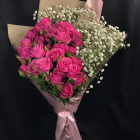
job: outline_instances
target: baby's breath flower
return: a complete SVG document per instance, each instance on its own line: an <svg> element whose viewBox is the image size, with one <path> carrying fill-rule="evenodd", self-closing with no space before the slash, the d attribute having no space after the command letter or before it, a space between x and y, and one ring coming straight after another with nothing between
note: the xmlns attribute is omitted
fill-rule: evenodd
<svg viewBox="0 0 140 140"><path fill-rule="evenodd" d="M90 85L90 88L93 88L93 85Z"/></svg>
<svg viewBox="0 0 140 140"><path fill-rule="evenodd" d="M104 69L102 69L101 72L104 72Z"/></svg>
<svg viewBox="0 0 140 140"><path fill-rule="evenodd" d="M89 93L89 91L86 91L86 93Z"/></svg>

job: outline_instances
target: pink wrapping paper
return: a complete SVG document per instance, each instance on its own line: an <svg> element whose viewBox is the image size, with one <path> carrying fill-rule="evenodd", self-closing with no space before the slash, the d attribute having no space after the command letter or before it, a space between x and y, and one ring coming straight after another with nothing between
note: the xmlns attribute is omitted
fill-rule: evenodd
<svg viewBox="0 0 140 140"><path fill-rule="evenodd" d="M31 79L31 80L36 87L44 97L47 101L48 103L54 107L54 111L58 116L57 124L56 129L56 140L82 140L78 129L76 123L73 113L76 113L77 110L82 98L86 88L78 94L71 98L66 104L67 105L63 105L63 103L59 101L59 99L49 92L45 91L46 92L41 91L40 87ZM84 4L86 9L87 8L91 9L96 12L96 13L99 19L100 18L102 10L103 3L102 0L87 0L86 5L85 5L85 2L80 2L77 0L65 1L67 0L56 0L51 2L49 1L44 0L40 0L40 3L39 10L44 10L45 7L49 6L53 6L56 4L61 4L65 6L68 5L75 7L84 6ZM14 50L19 46L19 42L24 38L28 30L32 28L32 27L16 25L8 24L8 33L11 44ZM90 81L91 82L93 79Z"/></svg>

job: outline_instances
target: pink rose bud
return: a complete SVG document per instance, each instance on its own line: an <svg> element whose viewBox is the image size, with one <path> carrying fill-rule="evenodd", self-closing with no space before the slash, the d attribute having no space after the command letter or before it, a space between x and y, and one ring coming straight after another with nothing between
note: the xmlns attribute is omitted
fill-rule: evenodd
<svg viewBox="0 0 140 140"><path fill-rule="evenodd" d="M88 76L87 78L86 76L84 79L84 82L88 82L89 80Z"/></svg>
<svg viewBox="0 0 140 140"><path fill-rule="evenodd" d="M49 39L48 33L45 33L44 36L46 41L48 42L52 41Z"/></svg>
<svg viewBox="0 0 140 140"><path fill-rule="evenodd" d="M49 82L50 81L50 77L46 75L45 77L45 81Z"/></svg>
<svg viewBox="0 0 140 140"><path fill-rule="evenodd" d="M60 97L62 98L66 98L71 97L74 93L74 89L72 84L71 83L67 83L63 85L63 89L61 91Z"/></svg>
<svg viewBox="0 0 140 140"><path fill-rule="evenodd" d="M43 44L45 42L45 38L42 36L36 36L35 40L37 44Z"/></svg>
<svg viewBox="0 0 140 140"><path fill-rule="evenodd" d="M26 60L22 58L18 55L16 55L16 59L17 57L18 61L19 59L22 64L26 64Z"/></svg>
<svg viewBox="0 0 140 140"><path fill-rule="evenodd" d="M58 56L57 61L59 61L63 59L64 58L65 58L64 54L63 56Z"/></svg>
<svg viewBox="0 0 140 140"><path fill-rule="evenodd" d="M70 54L72 55L76 55L76 48L72 47L69 47L68 50L68 52L72 53Z"/></svg>
<svg viewBox="0 0 140 140"><path fill-rule="evenodd" d="M74 85L74 89L76 89L77 85Z"/></svg>
<svg viewBox="0 0 140 140"><path fill-rule="evenodd" d="M22 64L19 68L26 76L28 76L27 69L27 65Z"/></svg>
<svg viewBox="0 0 140 140"><path fill-rule="evenodd" d="M61 91L63 87L63 85L61 84L58 85L58 90Z"/></svg>

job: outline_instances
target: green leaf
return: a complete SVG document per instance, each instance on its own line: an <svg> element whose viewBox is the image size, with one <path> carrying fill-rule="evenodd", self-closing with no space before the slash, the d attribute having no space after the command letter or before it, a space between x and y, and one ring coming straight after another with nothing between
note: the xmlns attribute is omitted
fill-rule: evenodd
<svg viewBox="0 0 140 140"><path fill-rule="evenodd" d="M42 79L38 78L34 78L34 81L38 84L36 85L41 85L42 81L43 83Z"/></svg>
<svg viewBox="0 0 140 140"><path fill-rule="evenodd" d="M24 73L25 72L23 72L19 70L19 72L20 76L25 77L26 77Z"/></svg>
<svg viewBox="0 0 140 140"><path fill-rule="evenodd" d="M63 102L64 106L66 104L67 100L68 99L62 99L61 97L60 102Z"/></svg>
<svg viewBox="0 0 140 140"><path fill-rule="evenodd" d="M43 33L44 32L40 31L40 35L43 35Z"/></svg>
<svg viewBox="0 0 140 140"><path fill-rule="evenodd" d="M71 57L71 53L69 52L67 52L66 55L67 57Z"/></svg>
<svg viewBox="0 0 140 140"><path fill-rule="evenodd" d="M43 82L41 82L41 84L40 88L42 91L46 91L47 89L47 87L45 83Z"/></svg>
<svg viewBox="0 0 140 140"><path fill-rule="evenodd" d="M46 75L49 76L49 70L47 73L46 71Z"/></svg>
<svg viewBox="0 0 140 140"><path fill-rule="evenodd" d="M36 46L37 44L35 40L34 39L33 46Z"/></svg>

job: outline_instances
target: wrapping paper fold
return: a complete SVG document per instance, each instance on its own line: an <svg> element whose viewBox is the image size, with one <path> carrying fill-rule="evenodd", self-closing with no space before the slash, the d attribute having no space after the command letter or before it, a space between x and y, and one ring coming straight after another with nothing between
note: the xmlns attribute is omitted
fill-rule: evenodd
<svg viewBox="0 0 140 140"><path fill-rule="evenodd" d="M31 79L31 80L36 87L44 97L47 101L48 103L54 107L54 111L58 116L56 131L56 140L82 140L79 131L77 127L73 113L76 113L77 110L82 98L86 88L78 94L73 97L64 105L59 100L59 99L49 92L45 91L46 92L41 91L40 87ZM96 13L99 19L100 18L102 10L103 3L102 0L87 0L87 2L86 3L81 1L75 0L65 1L67 0L56 0L54 1L40 0L39 10L45 10L47 6L48 7L52 7L57 4L63 4L61 5L66 6L68 5L72 7L83 7L91 9L96 12ZM29 30L34 27L26 26L24 26L8 24L8 31L9 39L14 50L20 45L19 43L25 36L28 30Z"/></svg>

